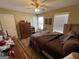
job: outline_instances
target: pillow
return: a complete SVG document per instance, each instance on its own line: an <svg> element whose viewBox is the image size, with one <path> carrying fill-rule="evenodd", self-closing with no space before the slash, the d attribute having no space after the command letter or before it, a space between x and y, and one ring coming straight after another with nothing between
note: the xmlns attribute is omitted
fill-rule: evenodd
<svg viewBox="0 0 79 59"><path fill-rule="evenodd" d="M62 41L64 42L68 40L72 37L75 37L75 33L72 31L68 32L65 36L64 34Z"/></svg>

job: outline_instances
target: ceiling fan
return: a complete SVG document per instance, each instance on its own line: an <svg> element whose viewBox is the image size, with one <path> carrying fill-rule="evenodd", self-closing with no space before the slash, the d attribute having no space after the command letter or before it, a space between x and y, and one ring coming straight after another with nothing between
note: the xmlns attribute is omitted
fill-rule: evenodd
<svg viewBox="0 0 79 59"><path fill-rule="evenodd" d="M47 4L46 6L46 2L49 0L28 0L28 2L23 4L24 5L20 4L22 5L18 4L15 4L15 6L18 6L20 8L25 8L30 10L30 9L35 11L36 13L41 11L45 11L48 7L49 8Z"/></svg>
<svg viewBox="0 0 79 59"><path fill-rule="evenodd" d="M35 8L35 12L39 12L42 7L44 11L44 8L48 7L45 5L45 2L48 0L31 0L31 1L30 5L33 6L34 10Z"/></svg>

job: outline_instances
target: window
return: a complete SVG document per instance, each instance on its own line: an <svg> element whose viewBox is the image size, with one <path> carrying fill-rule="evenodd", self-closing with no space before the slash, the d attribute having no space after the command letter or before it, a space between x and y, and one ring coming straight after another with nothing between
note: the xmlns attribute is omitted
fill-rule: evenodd
<svg viewBox="0 0 79 59"><path fill-rule="evenodd" d="M35 31L36 31L38 27L37 26L37 18L38 17L34 16L32 22L32 26L35 27Z"/></svg>
<svg viewBox="0 0 79 59"><path fill-rule="evenodd" d="M58 32L63 33L64 24L67 24L69 15L69 13L66 13L62 14L58 14L54 16L54 21L53 28L53 32Z"/></svg>
<svg viewBox="0 0 79 59"><path fill-rule="evenodd" d="M43 30L44 18L42 17L33 17L32 26L35 27L35 31L37 31L37 29L39 29ZM38 18L38 19L37 20L37 18Z"/></svg>
<svg viewBox="0 0 79 59"><path fill-rule="evenodd" d="M38 28L42 30L43 30L44 18L42 17L38 17Z"/></svg>

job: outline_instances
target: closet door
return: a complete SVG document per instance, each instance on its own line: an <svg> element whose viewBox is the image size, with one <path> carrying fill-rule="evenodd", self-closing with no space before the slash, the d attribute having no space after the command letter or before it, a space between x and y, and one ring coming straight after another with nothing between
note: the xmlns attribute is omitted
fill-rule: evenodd
<svg viewBox="0 0 79 59"><path fill-rule="evenodd" d="M0 14L0 22L4 32L5 33L6 31L6 29L9 35L18 37L17 34L15 21L14 16L9 14Z"/></svg>

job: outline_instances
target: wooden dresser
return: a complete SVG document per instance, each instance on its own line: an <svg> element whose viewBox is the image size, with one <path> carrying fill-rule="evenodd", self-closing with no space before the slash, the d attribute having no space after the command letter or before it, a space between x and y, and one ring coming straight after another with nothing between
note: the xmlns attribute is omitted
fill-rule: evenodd
<svg viewBox="0 0 79 59"><path fill-rule="evenodd" d="M31 34L31 26L29 22L21 21L20 20L19 25L20 35L21 39L24 39L30 36Z"/></svg>

